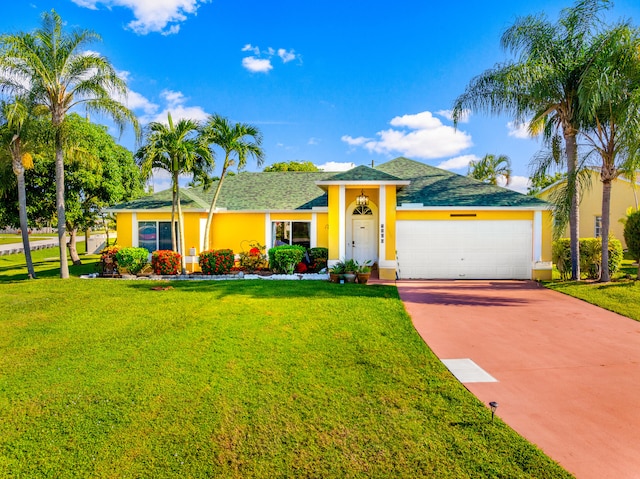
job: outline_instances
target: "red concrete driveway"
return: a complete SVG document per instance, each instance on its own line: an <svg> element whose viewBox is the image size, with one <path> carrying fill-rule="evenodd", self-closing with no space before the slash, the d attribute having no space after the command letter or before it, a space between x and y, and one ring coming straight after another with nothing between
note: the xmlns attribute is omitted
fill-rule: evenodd
<svg viewBox="0 0 640 479"><path fill-rule="evenodd" d="M496 415L579 478L640 478L640 323L542 287L533 282L509 281L398 281L399 292L417 330L440 359L470 358L499 382L464 383L467 388L483 402L497 401L499 405Z"/></svg>

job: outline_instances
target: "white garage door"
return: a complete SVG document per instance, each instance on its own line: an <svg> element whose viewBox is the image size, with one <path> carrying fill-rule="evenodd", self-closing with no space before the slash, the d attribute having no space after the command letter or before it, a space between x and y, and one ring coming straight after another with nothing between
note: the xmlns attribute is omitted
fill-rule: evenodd
<svg viewBox="0 0 640 479"><path fill-rule="evenodd" d="M532 263L532 221L470 221L397 221L397 240L398 274L401 279L530 279Z"/></svg>

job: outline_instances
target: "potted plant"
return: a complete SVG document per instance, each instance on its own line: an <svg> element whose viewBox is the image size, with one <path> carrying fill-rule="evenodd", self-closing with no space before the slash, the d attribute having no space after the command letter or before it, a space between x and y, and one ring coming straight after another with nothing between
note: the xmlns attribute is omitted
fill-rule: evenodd
<svg viewBox="0 0 640 479"><path fill-rule="evenodd" d="M365 262L358 263L358 267L357 274L358 283L362 284L366 284L370 278L371 270L371 261L369 260L363 261Z"/></svg>
<svg viewBox="0 0 640 479"><path fill-rule="evenodd" d="M358 268L357 262L353 259L345 260L344 267L345 272L344 276L345 282L351 283L355 283L356 279L356 275Z"/></svg>
<svg viewBox="0 0 640 479"><path fill-rule="evenodd" d="M329 269L330 282L335 283L339 283L343 276L345 271L344 268L344 263L341 261L339 261L331 267Z"/></svg>

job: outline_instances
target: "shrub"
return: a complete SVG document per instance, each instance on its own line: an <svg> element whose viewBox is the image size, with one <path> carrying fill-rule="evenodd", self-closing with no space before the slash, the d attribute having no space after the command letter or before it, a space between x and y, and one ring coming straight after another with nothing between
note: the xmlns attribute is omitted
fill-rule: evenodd
<svg viewBox="0 0 640 479"><path fill-rule="evenodd" d="M124 269L130 273L136 275L142 271L148 262L148 250L145 248L140 248L131 247L127 248L123 248L118 250L116 254L116 260L119 269Z"/></svg>
<svg viewBox="0 0 640 479"><path fill-rule="evenodd" d="M295 270L296 273L305 273L308 271L308 267L307 266L304 262L301 262L296 265Z"/></svg>
<svg viewBox="0 0 640 479"><path fill-rule="evenodd" d="M116 254L120 248L117 246L112 246L106 248L101 251L101 256L99 265L100 269L100 273L103 275L112 275L117 273L117 265Z"/></svg>
<svg viewBox="0 0 640 479"><path fill-rule="evenodd" d="M283 273L292 274L297 264L301 262L305 256L306 251L304 247L297 245L282 245L269 249L268 253L269 259L269 265L272 270L279 273Z"/></svg>
<svg viewBox="0 0 640 479"><path fill-rule="evenodd" d="M601 238L580 238L580 268L582 273L589 279L598 279L600 276L602 257L602 242ZM556 266L560 274L562 280L569 280L571 273L570 240L566 237L553 242L552 255L552 259ZM613 274L618 271L622 263L623 257L623 252L621 242L610 236L609 243L609 261L608 261L610 273Z"/></svg>
<svg viewBox="0 0 640 479"><path fill-rule="evenodd" d="M228 249L222 249L220 250L204 251L200 253L199 259L199 263L202 273L208 275L213 275L228 274L234 266L234 254L232 250Z"/></svg>
<svg viewBox="0 0 640 479"><path fill-rule="evenodd" d="M628 250L634 260L640 260L640 211L635 211L628 215L624 230L624 236Z"/></svg>
<svg viewBox="0 0 640 479"><path fill-rule="evenodd" d="M260 270L266 266L266 256L264 253L266 247L256 242L250 243L250 248L248 252L242 251L239 255L239 262L240 266L243 270L252 271Z"/></svg>
<svg viewBox="0 0 640 479"><path fill-rule="evenodd" d="M177 252L170 250L159 250L152 253L152 267L155 274L162 275L175 275L180 272L181 262L181 255Z"/></svg>
<svg viewBox="0 0 640 479"><path fill-rule="evenodd" d="M310 261L308 269L312 272L319 272L327 267L328 255L328 249L321 247L316 247L308 250L309 259Z"/></svg>

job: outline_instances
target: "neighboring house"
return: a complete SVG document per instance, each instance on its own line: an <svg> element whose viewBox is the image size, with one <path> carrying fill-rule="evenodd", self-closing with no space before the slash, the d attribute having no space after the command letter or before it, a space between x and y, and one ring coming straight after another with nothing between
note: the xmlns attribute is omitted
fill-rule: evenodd
<svg viewBox="0 0 640 479"><path fill-rule="evenodd" d="M224 180L213 221L210 245L203 244L206 217L215 185L207 193L198 188L181 189L185 223L185 237L188 256L206 249L230 248L236 253L249 248L249 242L256 241L269 247L282 243L328 248L330 265L341 259L371 260L378 264L380 278L483 279L551 279L551 216L546 202L404 158L398 158L373 168L359 166L345 172L297 172L241 173ZM171 248L170 229L171 191L163 191L152 196L115 206L109 211L117 215L118 242L122 246L142 246L151 250Z"/></svg>
<svg viewBox="0 0 640 479"><path fill-rule="evenodd" d="M579 237L584 238L601 237L602 195L603 187L599 171L593 170L590 175L590 183L581 194L579 221ZM623 234L624 225L620 220L625 218L629 207L638 208L638 189L640 183L636 183L635 188L633 183L624 177L619 177L612 182L610 216L610 233L622 242L623 248L627 249ZM546 201L550 201L555 190L564 185L566 181L560 181L542 190L537 196ZM563 234L564 238L569 236L568 224Z"/></svg>

